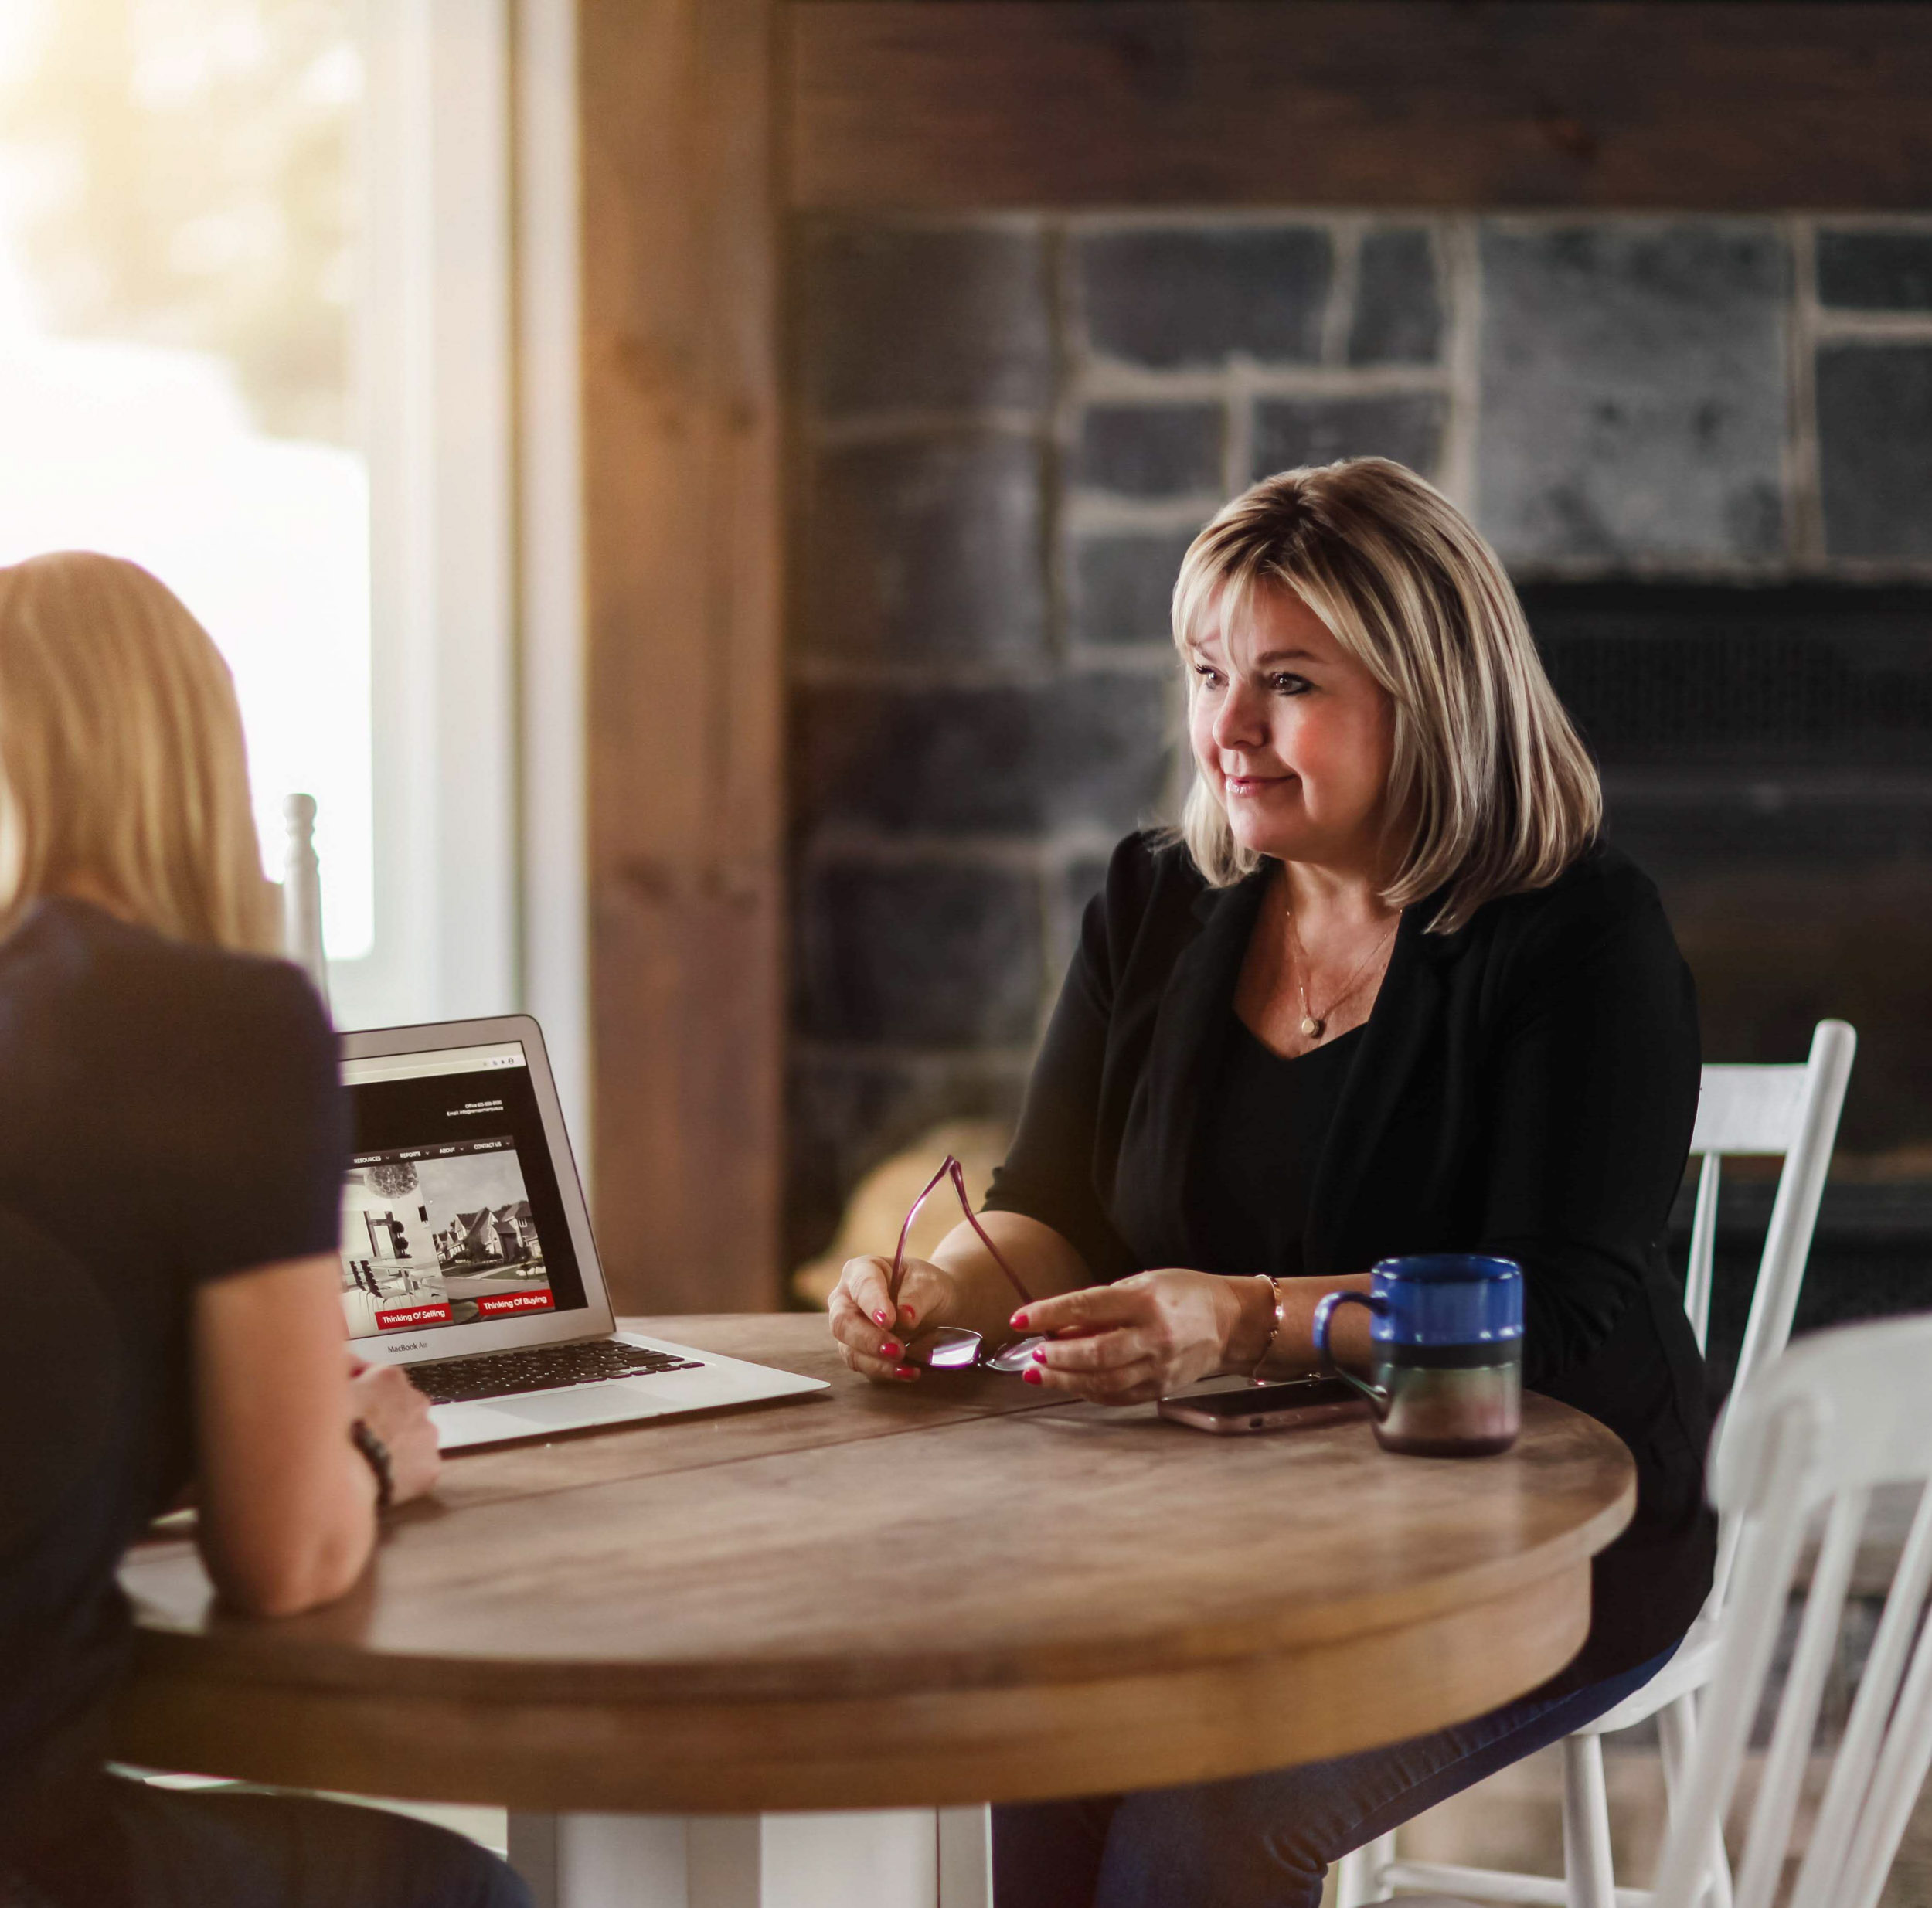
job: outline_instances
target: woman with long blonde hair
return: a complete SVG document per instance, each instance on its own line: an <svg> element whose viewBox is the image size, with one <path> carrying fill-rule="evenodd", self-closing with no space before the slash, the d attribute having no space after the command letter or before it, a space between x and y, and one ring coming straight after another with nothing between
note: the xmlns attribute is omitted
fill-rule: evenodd
<svg viewBox="0 0 1932 1908"><path fill-rule="evenodd" d="M0 1298L0 1376L13 1433L0 1453L0 1899L45 1908L514 1908L529 1896L506 1868L471 1843L395 1815L287 1795L160 1790L105 1769L105 1718L125 1667L131 1624L114 1576L121 1553L151 1519L193 1491L200 1550L223 1600L253 1614L290 1614L340 1596L364 1570L383 1506L430 1489L439 1463L426 1404L398 1369L355 1368L345 1348L336 1246L347 1129L326 1014L300 970L274 957L275 914L252 819L242 728L230 674L206 634L165 586L131 563L64 553L0 569L0 1274L32 1284L16 1307Z"/></svg>
<svg viewBox="0 0 1932 1908"><path fill-rule="evenodd" d="M1711 1581L1714 1529L1700 1500L1707 1419L1699 1357L1659 1244L1686 1156L1699 1088L1699 1047L1692 988L1652 884L1603 839L1597 773L1547 681L1515 593L1492 550L1446 498L1402 466L1371 457L1270 477L1226 506L1189 549L1174 593L1174 638L1185 675L1194 778L1180 826L1123 841L1093 903L982 1223L1036 1299L1015 1315L1000 1263L966 1225L906 1270L895 1304L880 1259L847 1263L830 1324L848 1364L883 1383L917 1384L923 1343L938 1326L1044 1335L1027 1380L1108 1405L1146 1401L1217 1372L1289 1376L1314 1366L1315 1309L1330 1294L1365 1292L1378 1260L1417 1253L1486 1255L1521 1266L1523 1381L1611 1424L1637 1457L1639 1505L1630 1530L1596 1562L1590 1637L1570 1668L1527 1698L1431 1736L1332 1762L1192 1787L995 1810L995 1867L999 1908L1316 1908L1328 1863L1434 1803L1604 1713L1655 1673L1696 1617ZM1340 1309L1332 1342L1345 1366L1371 1360L1362 1308Z"/></svg>

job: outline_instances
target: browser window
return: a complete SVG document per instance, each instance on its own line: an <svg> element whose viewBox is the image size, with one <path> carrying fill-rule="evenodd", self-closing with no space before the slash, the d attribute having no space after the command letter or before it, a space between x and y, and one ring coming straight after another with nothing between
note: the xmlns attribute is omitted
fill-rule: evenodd
<svg viewBox="0 0 1932 1908"><path fill-rule="evenodd" d="M341 1257L342 1302L351 1337L498 1321L535 1312L581 1309L586 1303L582 1278L573 1252L522 1045L509 1043L345 1061L342 1070L352 1104L353 1150L343 1189Z"/></svg>

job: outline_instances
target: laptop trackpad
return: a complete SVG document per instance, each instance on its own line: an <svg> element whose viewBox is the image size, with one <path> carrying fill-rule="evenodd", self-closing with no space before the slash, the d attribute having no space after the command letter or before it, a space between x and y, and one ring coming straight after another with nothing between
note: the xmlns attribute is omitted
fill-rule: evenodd
<svg viewBox="0 0 1932 1908"><path fill-rule="evenodd" d="M550 1428L600 1421L621 1404L634 1406L639 1402L632 1393L614 1383L595 1383L566 1391L488 1400L490 1410Z"/></svg>

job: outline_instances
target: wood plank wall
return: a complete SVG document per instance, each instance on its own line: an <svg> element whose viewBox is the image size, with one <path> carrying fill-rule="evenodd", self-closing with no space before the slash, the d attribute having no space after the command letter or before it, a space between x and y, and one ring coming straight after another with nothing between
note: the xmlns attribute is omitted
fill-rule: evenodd
<svg viewBox="0 0 1932 1908"><path fill-rule="evenodd" d="M620 1306L641 1311L767 1308L777 1301L783 1147L784 927L779 211L1227 204L1720 209L1932 209L1932 9L1922 5L1643 0L580 0L592 946L597 1219Z"/></svg>
<svg viewBox="0 0 1932 1908"><path fill-rule="evenodd" d="M787 130L794 204L813 208L1243 204L1701 209L1927 209L1932 200L1932 7L1843 0L1752 5L1725 0L817 0L787 10L794 51Z"/></svg>
<svg viewBox="0 0 1932 1908"><path fill-rule="evenodd" d="M580 18L590 854L596 1214L600 1243L621 1311L765 1310L776 1304L781 1170L783 991L781 535L777 204L772 138L773 21L770 0L583 0Z"/></svg>

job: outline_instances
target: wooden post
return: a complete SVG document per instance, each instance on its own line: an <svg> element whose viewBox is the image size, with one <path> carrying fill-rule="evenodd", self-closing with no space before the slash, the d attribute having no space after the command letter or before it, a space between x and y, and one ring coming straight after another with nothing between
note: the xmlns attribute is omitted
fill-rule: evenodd
<svg viewBox="0 0 1932 1908"><path fill-rule="evenodd" d="M588 775L596 1214L600 1244L620 1311L763 1309L776 1303L782 1151L782 685L777 230L771 129L774 54L771 0L580 0L579 80L582 140Z"/></svg>

